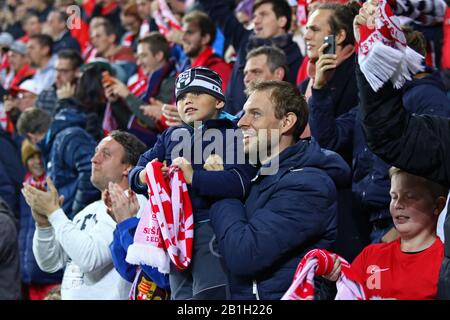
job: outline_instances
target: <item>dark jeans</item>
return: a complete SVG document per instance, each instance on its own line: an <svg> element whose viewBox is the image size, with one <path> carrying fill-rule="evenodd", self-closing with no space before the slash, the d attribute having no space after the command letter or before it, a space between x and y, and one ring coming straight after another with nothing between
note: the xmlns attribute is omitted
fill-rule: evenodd
<svg viewBox="0 0 450 320"><path fill-rule="evenodd" d="M169 277L172 296L172 300L185 300L189 299L200 300L225 300L230 298L227 274L223 261L218 251L217 242L212 228L209 222L204 222L195 224L194 234L193 255L190 266L182 272L179 272L172 263Z"/></svg>

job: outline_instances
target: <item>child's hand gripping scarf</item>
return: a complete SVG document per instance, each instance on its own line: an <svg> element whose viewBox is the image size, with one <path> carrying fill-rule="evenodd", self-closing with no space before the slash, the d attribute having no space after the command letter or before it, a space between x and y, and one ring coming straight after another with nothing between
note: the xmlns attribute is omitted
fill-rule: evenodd
<svg viewBox="0 0 450 320"><path fill-rule="evenodd" d="M411 75L423 70L422 61L424 57L419 54L415 51L407 46L406 39L400 27L399 19L393 13L391 8L386 0L378 0L375 17L373 21L368 21L366 26L359 26L360 36L360 40L358 44L358 61L362 72L374 91L378 91L386 81L391 80L395 88L400 88L407 80L411 80ZM377 0L371 0L373 4Z"/></svg>
<svg viewBox="0 0 450 320"><path fill-rule="evenodd" d="M303 258L299 264L295 274L293 282L282 298L282 300L314 300L314 276L321 276L330 273L333 269L334 262L333 259L334 254L322 249L315 249L308 252ZM363 286L356 281L356 277L353 273L348 262L342 258L336 255L337 258L341 260L341 274L336 284L337 286L337 291L336 300L366 300L366 297Z"/></svg>
<svg viewBox="0 0 450 320"><path fill-rule="evenodd" d="M170 272L170 259L174 264L179 271L186 269L191 261L194 229L193 214L187 186L181 170L173 168L169 171L170 188L164 178L161 169L164 165L159 162L149 162L146 167L146 178L148 187L149 201L143 212L135 233L134 242L128 249L126 260L129 263L138 265L143 264L158 268L159 272L166 274Z"/></svg>

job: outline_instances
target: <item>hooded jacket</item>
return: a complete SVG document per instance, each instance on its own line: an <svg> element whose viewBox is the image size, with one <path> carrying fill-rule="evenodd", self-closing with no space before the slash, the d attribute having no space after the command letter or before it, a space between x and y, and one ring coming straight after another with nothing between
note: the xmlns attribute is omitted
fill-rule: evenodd
<svg viewBox="0 0 450 320"><path fill-rule="evenodd" d="M314 248L331 249L337 234L337 187L347 184L350 178L350 169L344 160L336 153L323 149L314 141L302 140L281 152L278 157L280 170L274 175L258 175L252 181L249 195L244 204L236 199L228 199L215 202L210 211L211 220L219 245L219 249L230 272L231 299L271 299L280 299L290 286L298 264L306 252Z"/></svg>
<svg viewBox="0 0 450 320"><path fill-rule="evenodd" d="M90 180L91 172L91 159L95 152L96 143L84 128L86 124L86 118L84 113L78 110L71 108L63 108L56 114L53 122L44 138L39 144L43 156L47 174L52 180L58 190L59 194L64 196L63 210L70 219L77 213L91 203L99 199L100 195L98 190L93 186Z"/></svg>

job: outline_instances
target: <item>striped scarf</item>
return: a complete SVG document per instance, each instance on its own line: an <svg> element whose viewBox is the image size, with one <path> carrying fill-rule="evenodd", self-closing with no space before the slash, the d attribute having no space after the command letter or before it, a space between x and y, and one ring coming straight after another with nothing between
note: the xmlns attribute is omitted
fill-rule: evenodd
<svg viewBox="0 0 450 320"><path fill-rule="evenodd" d="M333 254L323 249L315 249L308 252L303 258L299 264L294 276L293 282L282 298L282 300L314 300L314 276L321 276L330 273L333 269L334 262L333 258ZM351 269L349 263L338 255L337 258L341 260L341 274L337 282L337 291L336 300L366 300L366 295L363 286L356 281L357 278Z"/></svg>
<svg viewBox="0 0 450 320"><path fill-rule="evenodd" d="M392 82L395 88L400 88L407 80L411 80L411 75L423 70L422 62L423 58L421 55L407 46L405 35L401 29L399 20L393 13L391 8L386 0L379 0L377 5L375 18L367 22L367 26L360 26L360 40L358 44L358 61L362 72L374 91L378 91L388 79Z"/></svg>
<svg viewBox="0 0 450 320"><path fill-rule="evenodd" d="M181 170L173 168L169 171L170 182L165 180L161 170L163 164L159 162L149 162L146 167L146 177L148 188L149 202L143 212L135 233L134 242L128 249L126 261L136 265L144 264L157 268L159 272L166 274L170 272L170 260L180 272L187 268L191 262L194 230L193 212L186 183Z"/></svg>

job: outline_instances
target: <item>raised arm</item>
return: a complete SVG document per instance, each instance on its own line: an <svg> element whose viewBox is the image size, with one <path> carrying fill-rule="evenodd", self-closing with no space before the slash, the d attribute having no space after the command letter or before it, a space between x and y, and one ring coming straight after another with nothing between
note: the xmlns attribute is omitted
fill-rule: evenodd
<svg viewBox="0 0 450 320"><path fill-rule="evenodd" d="M372 151L388 163L417 175L420 175L443 184L450 184L450 119L438 117L411 115L407 113L403 105L401 91L394 89L391 83L385 84L378 92L374 92L358 68L357 77L361 107L362 122L367 142Z"/></svg>

